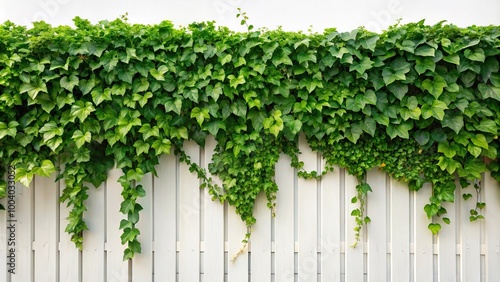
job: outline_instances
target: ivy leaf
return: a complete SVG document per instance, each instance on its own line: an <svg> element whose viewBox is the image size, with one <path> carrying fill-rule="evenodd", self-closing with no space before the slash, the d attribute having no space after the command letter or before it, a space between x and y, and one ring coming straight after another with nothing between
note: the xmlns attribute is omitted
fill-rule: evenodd
<svg viewBox="0 0 500 282"><path fill-rule="evenodd" d="M409 132L413 127L413 122L410 120L406 121L404 121L399 124L389 124L389 125L386 129L387 134L389 135L391 139L393 139L397 136L398 136L404 139L408 139L409 137Z"/></svg>
<svg viewBox="0 0 500 282"><path fill-rule="evenodd" d="M234 88L236 89L238 85L244 84L246 81L242 74L237 77L236 78L233 74L227 76L228 80L229 78L230 83L230 87Z"/></svg>
<svg viewBox="0 0 500 282"><path fill-rule="evenodd" d="M443 127L447 127L451 129L457 134L459 133L459 132L464 126L463 116L459 114L455 114L457 115L445 115L442 122Z"/></svg>
<svg viewBox="0 0 500 282"><path fill-rule="evenodd" d="M128 242L133 241L140 233L139 229L135 228L124 228L123 232L121 236L121 240L122 244L124 244Z"/></svg>
<svg viewBox="0 0 500 282"><path fill-rule="evenodd" d="M443 110L448 109L448 108L444 102L438 100L434 100L431 105L427 104L424 104L421 109L423 119L427 119L433 117L439 120L443 120L445 114Z"/></svg>
<svg viewBox="0 0 500 282"><path fill-rule="evenodd" d="M72 91L74 87L79 85L79 79L76 75L72 74L69 78L66 76L62 77L60 81L60 86L71 92Z"/></svg>
<svg viewBox="0 0 500 282"><path fill-rule="evenodd" d="M387 67L383 68L382 72L382 76L385 84L387 86L397 80L406 80L406 75L404 75L410 71L410 67L411 65L403 58L398 58L391 62L390 67Z"/></svg>
<svg viewBox="0 0 500 282"><path fill-rule="evenodd" d="M432 203L430 204L426 204L424 207L424 211L426 212L427 216L429 219L431 218L438 213L439 209L439 208L436 204Z"/></svg>
<svg viewBox="0 0 500 282"><path fill-rule="evenodd" d="M355 144L356 144L358 140L363 133L363 131L360 125L358 124L352 124L351 127L346 129L345 132L344 136L350 141Z"/></svg>
<svg viewBox="0 0 500 282"><path fill-rule="evenodd" d="M432 94L437 100L442 93L443 93L443 89L447 86L447 84L444 78L440 76L435 76L433 80L425 79L422 83L422 88L426 90L431 94Z"/></svg>
<svg viewBox="0 0 500 282"><path fill-rule="evenodd" d="M473 144L479 147L486 149L488 149L488 143L484 135L482 134L477 134L473 137L471 137L471 140Z"/></svg>
<svg viewBox="0 0 500 282"><path fill-rule="evenodd" d="M232 55L228 54L223 54L223 56L222 57L218 57L220 58L220 62L223 67L224 65L232 60Z"/></svg>
<svg viewBox="0 0 500 282"><path fill-rule="evenodd" d="M474 50L468 49L465 50L464 55L466 58L472 61L483 62L485 61L485 57L484 50L481 48L475 48Z"/></svg>
<svg viewBox="0 0 500 282"><path fill-rule="evenodd" d="M429 71L434 72L435 70L435 63L433 59L431 58L426 58L420 59L422 58L417 58L416 62L415 69L419 75L424 73L428 70L431 70Z"/></svg>
<svg viewBox="0 0 500 282"><path fill-rule="evenodd" d="M435 49L432 47L428 45L424 45L417 47L415 50L415 54L416 56L429 57L434 57L435 55Z"/></svg>
<svg viewBox="0 0 500 282"><path fill-rule="evenodd" d="M168 67L164 65L162 65L157 69L154 68L149 70L149 72L156 80L161 81L165 81L165 79L164 74L168 71Z"/></svg>
<svg viewBox="0 0 500 282"><path fill-rule="evenodd" d="M70 112L72 116L75 116L80 119L80 122L83 122L90 114L91 113L95 111L95 109L91 102L85 102L81 100L79 100L74 103L71 108L71 112Z"/></svg>
<svg viewBox="0 0 500 282"><path fill-rule="evenodd" d="M28 171L24 168L16 168L15 181L19 182L23 185L27 187L29 187L34 175L34 173L30 171Z"/></svg>
<svg viewBox="0 0 500 282"><path fill-rule="evenodd" d="M0 122L0 140L4 138L6 136L16 137L17 131L17 126L20 124L16 121L11 121L7 124L3 122Z"/></svg>
<svg viewBox="0 0 500 282"><path fill-rule="evenodd" d="M386 87L391 92L400 100L402 100L405 95L408 91L408 87L406 84L398 83L394 83Z"/></svg>
<svg viewBox="0 0 500 282"><path fill-rule="evenodd" d="M223 92L223 90L222 86L220 82L217 82L214 86L210 85L209 84L206 88L206 92L208 96L213 98L216 103L218 99Z"/></svg>
<svg viewBox="0 0 500 282"><path fill-rule="evenodd" d="M100 104L104 101L110 101L112 100L111 93L111 89L109 88L104 89L104 91L100 86L95 88L94 88L91 93L92 99L94 103L96 106Z"/></svg>
<svg viewBox="0 0 500 282"><path fill-rule="evenodd" d="M73 140L74 140L77 147L78 148L82 147L84 143L90 143L91 139L91 134L90 132L86 132L85 134L81 131L80 130L76 130L73 134L71 138Z"/></svg>
<svg viewBox="0 0 500 282"><path fill-rule="evenodd" d="M215 120L213 121L209 121L203 124L203 130L207 130L211 135L215 136L218 134L219 130L226 130L226 125L223 121L219 120Z"/></svg>
<svg viewBox="0 0 500 282"><path fill-rule="evenodd" d="M495 121L488 119L484 119L479 123L480 124L475 126L477 130L484 132L493 134L494 135L498 135L498 130L497 125L495 122Z"/></svg>
<svg viewBox="0 0 500 282"><path fill-rule="evenodd" d="M376 121L371 117L365 117L364 121L360 123L360 126L363 131L369 134L373 137L375 136L376 128Z"/></svg>
<svg viewBox="0 0 500 282"><path fill-rule="evenodd" d="M46 84L42 81L43 80L39 78L37 79L31 83L23 83L20 88L19 93L21 94L27 92L28 95L33 99L35 99L40 92L48 93Z"/></svg>
<svg viewBox="0 0 500 282"><path fill-rule="evenodd" d="M323 88L323 84L320 80L314 79L316 78L304 77L299 83L299 87L303 88L304 86L308 91L310 93L316 89L317 87L319 88Z"/></svg>
<svg viewBox="0 0 500 282"><path fill-rule="evenodd" d="M422 146L426 145L429 142L430 138L430 134L428 131L424 130L420 130L416 132L415 132L414 136L413 136L417 142L418 143Z"/></svg>
<svg viewBox="0 0 500 282"><path fill-rule="evenodd" d="M481 174L487 171L488 170L485 163L479 158L468 158L465 162L463 169L462 168L458 169L458 174L460 177L464 177L470 180L480 179L481 178Z"/></svg>
<svg viewBox="0 0 500 282"><path fill-rule="evenodd" d="M200 126L203 124L204 120L208 120L210 117L209 113L209 109L207 108L200 109L199 107L196 107L192 109L191 114L191 118L196 118L197 121Z"/></svg>
<svg viewBox="0 0 500 282"><path fill-rule="evenodd" d="M155 149L156 155L157 156L163 154L161 153L168 154L170 153L171 145L171 141L167 139L159 139L154 141L151 147Z"/></svg>
<svg viewBox="0 0 500 282"><path fill-rule="evenodd" d="M361 75L365 73L366 71L367 70L372 68L374 63L368 56L366 56L360 61L354 61L352 65L350 66L349 71L356 71Z"/></svg>
<svg viewBox="0 0 500 282"><path fill-rule="evenodd" d="M482 83L481 82L478 86L478 89L481 94L483 99L492 98L498 101L500 101L500 87L493 86Z"/></svg>
<svg viewBox="0 0 500 282"><path fill-rule="evenodd" d="M40 167L37 167L33 168L33 172L38 175L40 176L44 176L48 177L49 176L56 171L54 164L49 160L43 160L40 165Z"/></svg>
<svg viewBox="0 0 500 282"><path fill-rule="evenodd" d="M147 154L148 154L150 148L150 144L145 142L142 140L138 140L132 145L136 148L136 152L137 156L139 156L144 153Z"/></svg>
<svg viewBox="0 0 500 282"><path fill-rule="evenodd" d="M432 232L433 235L437 235L439 232L441 228L441 225L436 223L431 223L428 225L428 229Z"/></svg>
<svg viewBox="0 0 500 282"><path fill-rule="evenodd" d="M89 94L91 90L95 87L96 83L97 82L93 79L85 80L87 79L83 79L79 80L79 88L83 95Z"/></svg>

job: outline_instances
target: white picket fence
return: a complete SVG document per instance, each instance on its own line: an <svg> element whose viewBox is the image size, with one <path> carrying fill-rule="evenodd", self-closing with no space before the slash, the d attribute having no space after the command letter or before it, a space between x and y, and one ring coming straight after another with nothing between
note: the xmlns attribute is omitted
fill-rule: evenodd
<svg viewBox="0 0 500 282"><path fill-rule="evenodd" d="M0 281L12 282L41 281L95 282L100 281L214 281L255 282L278 281L349 281L425 281L499 281L500 273L500 186L487 175L482 181L482 200L486 201L485 220L469 223L469 210L475 206L475 198L464 201L459 193L470 192L475 195L473 187L457 191L456 202L446 206L451 223L443 228L438 236L433 236L427 228L429 222L423 210L432 192L428 185L415 193L375 169L368 173L368 180L374 191L368 195L367 213L373 221L364 229L361 242L353 249L355 220L350 214L355 207L349 200L354 196L356 180L341 169L327 175L320 181L298 179L288 157L282 156L276 168L276 180L280 189L277 196L276 217L272 217L266 206L265 196L260 198L255 208L257 222L253 230L251 242L241 255L232 260L241 248L246 228L232 207L212 202L206 191L199 189L199 180L173 155L162 156L158 170L159 177L148 176L142 181L148 195L140 201L144 208L139 225L142 252L129 262L122 261L123 247L120 243L119 223L123 216L119 213L121 187L117 182L120 170L110 170L108 181L98 189L91 189L85 217L90 230L86 232L83 251L77 250L64 231L68 209L57 201L65 182L55 182L54 178L35 178L30 188L16 184L15 231L15 274L8 273L9 251L6 240L13 237L8 229L7 212L0 211ZM206 167L216 143L210 138L204 150L192 143L184 148L194 160ZM320 169L324 161L301 142L302 158L308 170Z"/></svg>

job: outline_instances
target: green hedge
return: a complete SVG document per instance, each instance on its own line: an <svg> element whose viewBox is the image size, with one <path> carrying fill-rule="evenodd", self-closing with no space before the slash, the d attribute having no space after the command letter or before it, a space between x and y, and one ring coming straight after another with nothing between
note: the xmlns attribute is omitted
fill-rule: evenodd
<svg viewBox="0 0 500 282"><path fill-rule="evenodd" d="M358 222L357 233L370 219L364 215L366 196L371 189L365 180L366 170L378 167L397 179L408 182L410 189L419 190L426 181L432 183L432 198L424 208L430 218L438 216L448 223L442 203L454 201L457 175L462 186L472 185L479 191L481 174L488 171L499 180L498 146L498 129L500 122L500 28L496 26L459 28L453 25L428 26L421 22L391 27L380 35L361 29L341 33L333 29L313 34L266 29L239 33L210 23L197 23L178 29L167 21L154 25L131 25L123 19L95 24L76 17L75 28L65 26L53 27L41 21L29 29L7 22L0 26L0 153L2 169L15 164L16 179L27 186L35 175L47 176L57 171L58 164L65 164L58 176L67 184L60 199L72 207L67 228L78 248L82 246L82 231L88 228L83 220L89 182L96 187L106 179L107 171L115 165L125 173L121 178L123 201L120 211L128 217L120 223L122 243L127 245L123 259L128 259L141 250L136 224L142 207L136 201L146 193L138 181L148 172L155 173L159 155L174 151L198 176L214 199L234 206L249 228L246 240L255 221L252 212L255 198L262 192L266 194L269 207L273 210L277 186L274 180L274 166L282 153L290 156L301 177L317 178L337 165L345 168L358 179L357 196L351 201L358 204L352 213ZM181 148L184 140L193 140L203 146L207 135L213 135L218 143L208 172L191 161ZM325 172L306 172L302 170L297 143L299 134L304 134L312 149L322 154L328 164ZM485 205L479 201L475 210L471 211L471 221L482 217L479 210ZM220 187L212 184L210 174L218 175L224 184ZM430 221L429 227L435 234L440 229L440 222ZM6 183L2 181L0 189L5 198Z"/></svg>

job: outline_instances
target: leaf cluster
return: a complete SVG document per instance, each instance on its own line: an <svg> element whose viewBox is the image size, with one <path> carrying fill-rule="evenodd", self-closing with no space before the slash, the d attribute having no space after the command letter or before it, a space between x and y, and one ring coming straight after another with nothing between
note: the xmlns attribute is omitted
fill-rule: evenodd
<svg viewBox="0 0 500 282"><path fill-rule="evenodd" d="M304 134L312 149L322 154L327 163L327 172L337 165L345 168L359 179L357 202L361 206L352 212L358 223L357 231L370 220L364 214L364 204L371 189L364 179L368 169L378 167L397 179L408 182L410 189L418 190L427 182L431 183L433 192L428 205L424 208L430 218L447 213L441 203L454 201L456 176L464 183L478 180L485 171L500 181L500 164L498 160L498 128L500 124L500 28L495 26L462 28L441 24L429 26L421 22L392 27L380 35L361 29L340 33L333 29L311 34L278 30L254 30L248 25L248 32L238 33L210 22L193 24L177 29L168 20L155 25L128 24L124 19L94 23L75 17L75 28L64 26L53 27L40 21L30 29L7 22L0 26L0 158L4 168L8 163L16 166L16 180L28 186L34 175L48 176L57 171L66 184L60 200L71 206L67 229L76 245L81 248L83 240L85 202L90 184L96 188L106 179L108 170L114 166L123 170L121 179L123 201L120 210L127 217L120 224L122 243L127 245L123 259L129 259L141 251L137 224L141 207L136 200L146 194L139 182L146 173L155 174L159 156L174 151L198 176L213 198L231 204L250 228L254 224L253 205L258 193L264 193L272 210L277 189L274 167L281 154L289 154L301 177L320 178L323 173L302 171L297 144L299 134ZM192 140L203 146L207 135L215 136L217 146L208 171L191 161L182 150L183 141ZM471 212L471 219L481 218L477 211L484 206L478 201L478 208ZM222 186L212 184L211 174L221 178ZM429 228L435 233L440 227L439 223L430 223ZM248 17L240 11L243 24L247 25Z"/></svg>

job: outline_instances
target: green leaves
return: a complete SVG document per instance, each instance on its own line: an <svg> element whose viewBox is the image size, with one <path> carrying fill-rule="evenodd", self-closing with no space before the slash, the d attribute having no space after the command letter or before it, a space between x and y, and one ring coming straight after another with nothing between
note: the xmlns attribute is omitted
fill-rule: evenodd
<svg viewBox="0 0 500 282"><path fill-rule="evenodd" d="M411 64L407 62L404 58L398 58L394 60L393 60L390 65L389 67L384 67L382 71L382 75L385 85L389 85L395 81L400 80L404 80L406 79L406 75L410 70Z"/></svg>
<svg viewBox="0 0 500 282"><path fill-rule="evenodd" d="M16 121L11 121L7 124L3 122L0 122L0 140L4 138L6 136L10 136L14 138L16 137L17 131L17 126L19 126L19 123Z"/></svg>
<svg viewBox="0 0 500 282"><path fill-rule="evenodd" d="M433 100L431 104L424 104L421 109L423 119L427 119L433 117L437 119L438 120L443 120L445 114L444 110L448 109L448 108L444 102L437 100Z"/></svg>
<svg viewBox="0 0 500 282"><path fill-rule="evenodd" d="M81 100L74 102L76 103L72 105L70 114L73 116L77 117L80 121L80 122L84 122L87 117L93 112L95 111L95 107L93 106L91 102L85 102Z"/></svg>
<svg viewBox="0 0 500 282"><path fill-rule="evenodd" d="M39 78L38 78L33 81L28 83L23 83L20 88L19 90L19 94L26 93L33 99L35 99L40 92L48 93L47 92L47 87L45 83Z"/></svg>
<svg viewBox="0 0 500 282"><path fill-rule="evenodd" d="M159 155L175 152L199 178L214 199L232 204L249 228L254 224L253 205L257 194L264 192L272 210L277 186L274 181L276 164L282 154L289 156L300 177L319 178L336 165L345 168L359 180L353 202L360 204L353 212L358 237L362 226L371 220L364 215L364 206L370 187L364 180L368 170L378 167L395 179L408 182L410 189L419 190L427 181L432 184L432 196L425 210L429 218L440 217L446 212L441 203L454 200L455 174L471 182L489 170L500 180L500 166L495 161L487 168L483 158L495 159L498 154L500 83L498 56L498 30L491 27L458 28L454 26L414 24L393 27L380 36L362 29L342 33L332 32L310 35L279 30L238 33L206 23L175 29L171 23L146 26L117 21L92 26L81 19L75 22L77 29L44 27L27 30L8 25L0 50L0 157L18 165L16 179L27 186L36 174L46 176L55 173L54 162L57 156L66 168L61 176L66 184L61 199L71 206L67 229L78 248L83 241L86 182L97 186L107 178L107 169L115 165L123 170L121 210L126 217L120 224L122 244L126 245L124 259L131 259L142 249L138 239L141 207L136 199L145 195L145 189L137 184L147 172L154 174ZM191 160L182 149L184 140L193 140L202 146L209 133L218 142L208 171L221 179L222 187L213 184L207 170ZM312 150L321 153L327 163L323 172L304 172L298 157L297 138L303 133ZM433 222L428 228L436 234L442 225ZM470 218L479 219L479 202Z"/></svg>

